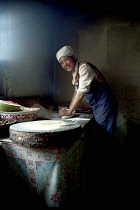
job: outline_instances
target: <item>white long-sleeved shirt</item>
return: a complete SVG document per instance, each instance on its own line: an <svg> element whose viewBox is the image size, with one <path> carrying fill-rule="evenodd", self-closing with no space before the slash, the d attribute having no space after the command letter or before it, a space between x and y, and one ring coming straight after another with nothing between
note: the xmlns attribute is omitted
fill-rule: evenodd
<svg viewBox="0 0 140 210"><path fill-rule="evenodd" d="M93 70L91 66L89 66L86 62L82 62L79 66L78 62L76 62L75 69L73 73L73 77L72 84L75 85L75 91L79 93L79 94L83 94L84 95L89 91L90 87L90 85L92 81L93 80L95 75ZM79 86L77 89L76 85L80 85Z"/></svg>

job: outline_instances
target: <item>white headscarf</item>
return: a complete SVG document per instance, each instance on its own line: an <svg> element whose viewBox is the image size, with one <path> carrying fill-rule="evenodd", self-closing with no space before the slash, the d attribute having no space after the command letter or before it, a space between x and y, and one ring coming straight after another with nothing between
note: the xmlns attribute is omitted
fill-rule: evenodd
<svg viewBox="0 0 140 210"><path fill-rule="evenodd" d="M65 46L63 47L56 53L56 57L59 63L59 59L64 56L71 56L75 55L73 49L69 46Z"/></svg>

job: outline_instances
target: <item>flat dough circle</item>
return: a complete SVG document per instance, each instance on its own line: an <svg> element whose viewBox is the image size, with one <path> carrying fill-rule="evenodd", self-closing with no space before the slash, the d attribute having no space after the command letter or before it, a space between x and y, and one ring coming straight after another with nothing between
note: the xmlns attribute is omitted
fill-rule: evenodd
<svg viewBox="0 0 140 210"><path fill-rule="evenodd" d="M40 132L38 133L43 132L52 132L63 131L72 129L80 127L80 125L73 122L64 121L60 120L39 120L41 121L36 121L20 123L15 124L11 126L10 127L11 130L21 131L28 132L37 132L35 133Z"/></svg>

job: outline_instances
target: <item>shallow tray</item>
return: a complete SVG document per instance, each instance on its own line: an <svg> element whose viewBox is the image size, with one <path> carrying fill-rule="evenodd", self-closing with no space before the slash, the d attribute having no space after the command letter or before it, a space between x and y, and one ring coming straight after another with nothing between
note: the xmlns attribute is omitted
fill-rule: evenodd
<svg viewBox="0 0 140 210"><path fill-rule="evenodd" d="M12 112L10 112L0 111L0 115L1 119L5 119L10 120L10 119L15 120L18 122L22 122L31 121L36 119L39 111L40 109L41 108L36 108L28 107L30 108L22 106L21 105L20 111Z"/></svg>

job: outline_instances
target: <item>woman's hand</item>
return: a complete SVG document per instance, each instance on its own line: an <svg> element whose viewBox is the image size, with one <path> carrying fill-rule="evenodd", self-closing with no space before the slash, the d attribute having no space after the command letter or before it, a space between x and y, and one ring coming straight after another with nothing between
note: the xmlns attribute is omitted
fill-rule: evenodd
<svg viewBox="0 0 140 210"><path fill-rule="evenodd" d="M70 102L69 110L67 107L63 107L63 108L59 110L59 118L61 118L63 116L69 116L73 113L74 109L75 111L76 109L80 103L84 95L82 94L80 94L76 92L76 94L75 92L71 103Z"/></svg>
<svg viewBox="0 0 140 210"><path fill-rule="evenodd" d="M59 110L59 118L61 118L63 116L69 116L70 115L69 111L67 107L63 107L63 108Z"/></svg>

